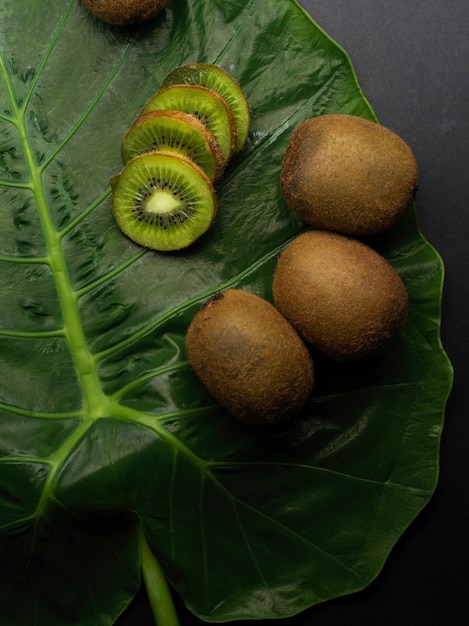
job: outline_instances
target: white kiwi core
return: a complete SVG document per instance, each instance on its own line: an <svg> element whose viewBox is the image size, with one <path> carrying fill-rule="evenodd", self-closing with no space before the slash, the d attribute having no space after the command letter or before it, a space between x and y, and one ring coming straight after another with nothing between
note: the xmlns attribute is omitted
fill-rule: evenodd
<svg viewBox="0 0 469 626"><path fill-rule="evenodd" d="M168 214L178 209L181 205L180 201L171 193L163 190L155 190L145 203L145 207L148 212L160 214Z"/></svg>

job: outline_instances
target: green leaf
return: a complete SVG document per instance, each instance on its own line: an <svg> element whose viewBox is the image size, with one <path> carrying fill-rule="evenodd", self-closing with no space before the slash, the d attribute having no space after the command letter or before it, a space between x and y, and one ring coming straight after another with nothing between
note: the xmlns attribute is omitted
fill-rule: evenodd
<svg viewBox="0 0 469 626"><path fill-rule="evenodd" d="M208 296L231 285L271 299L271 281L277 253L303 228L282 202L278 182L280 163L293 129L308 116L341 111L374 119L346 55L293 0L173 0L154 22L139 29L120 30L95 20L78 0L32 3L28 0L3 0L0 7L0 365L0 613L5 626L111 625L139 590L141 566L149 586L158 587L162 572L193 612L209 621L289 616L314 604L364 588L378 574L395 542L431 497L437 481L439 444L445 403L451 387L452 369L439 340L443 268L440 258L419 232L413 205L393 230L369 241L395 265L409 290L410 314L405 330L380 359L357 367L337 366L317 356L317 389L301 416L282 430L265 432L239 424L215 404L191 371L184 349L184 336L191 319ZM121 234L110 213L109 178L120 170L120 143L124 132L171 68L192 61L217 63L230 72L245 89L253 115L248 143L218 185L219 214L208 235L184 253L162 255L139 248ZM168 597L162 588L152 598Z"/></svg>

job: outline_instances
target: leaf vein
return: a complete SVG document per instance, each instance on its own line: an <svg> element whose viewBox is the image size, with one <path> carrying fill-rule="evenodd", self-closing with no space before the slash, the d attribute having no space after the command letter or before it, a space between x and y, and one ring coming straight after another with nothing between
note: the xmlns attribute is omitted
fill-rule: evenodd
<svg viewBox="0 0 469 626"><path fill-rule="evenodd" d="M41 265L49 263L49 257L12 257L0 255L0 262L10 263L27 264L41 264Z"/></svg>
<svg viewBox="0 0 469 626"><path fill-rule="evenodd" d="M232 34L228 39L225 45L222 49L218 54L216 58L213 62L215 64L219 64L223 56L232 44L236 39L239 33L244 27L247 21L252 14L251 8L258 3L258 0L253 0L245 7L243 19L239 22L236 28Z"/></svg>
<svg viewBox="0 0 469 626"><path fill-rule="evenodd" d="M71 220L69 224L59 231L59 236L63 238L72 230L78 225L99 206L102 202L106 200L110 192L108 187L103 193L86 207L75 219Z"/></svg>
<svg viewBox="0 0 469 626"><path fill-rule="evenodd" d="M65 333L63 328L59 329L46 331L24 331L12 330L0 329L0 336L19 338L36 339L40 339L56 337L63 337Z"/></svg>
<svg viewBox="0 0 469 626"><path fill-rule="evenodd" d="M110 396L110 400L115 401L120 399L133 389L144 383L157 377L162 376L168 373L180 370L190 366L189 361L182 361L174 364L166 365L151 370L134 379L126 385L122 387L114 394Z"/></svg>
<svg viewBox="0 0 469 626"><path fill-rule="evenodd" d="M26 111L35 88L51 56L53 51L56 46L71 11L71 9L74 3L74 0L70 0L68 6L65 10L63 15L55 31L48 48L35 74L29 90L23 103L22 107L23 111Z"/></svg>
<svg viewBox="0 0 469 626"><path fill-rule="evenodd" d="M90 103L76 123L66 136L58 144L54 151L45 159L41 166L41 170L44 171L53 161L83 125L99 102L106 93L110 85L118 73L119 70L122 66L136 44L137 39L133 39L127 46L119 61L115 66L112 71L104 82L101 88Z"/></svg>
<svg viewBox="0 0 469 626"><path fill-rule="evenodd" d="M281 529L283 533L293 537L301 543L306 545L310 548L326 557L336 564L347 573L357 577L357 572L338 558L292 528L280 521L234 495L215 477L211 471L207 469L207 474L215 485L224 493L227 498L241 508L246 510L266 520L268 523Z"/></svg>
<svg viewBox="0 0 469 626"><path fill-rule="evenodd" d="M107 273L81 288L76 292L78 298L101 286L116 276L121 273L126 269L129 268L141 258L148 253L148 249L143 249L132 257L127 260L123 263Z"/></svg>
<svg viewBox="0 0 469 626"><path fill-rule="evenodd" d="M429 490L402 484L387 480L381 481L358 476L329 468L315 466L303 463L295 463L259 461L241 461L237 462L213 461L207 464L212 469L221 470L225 470L245 468L260 468L273 467L277 469L283 467L289 469L294 468L302 471L306 471L340 477L357 483L381 486L393 488L411 493L422 495L428 495Z"/></svg>

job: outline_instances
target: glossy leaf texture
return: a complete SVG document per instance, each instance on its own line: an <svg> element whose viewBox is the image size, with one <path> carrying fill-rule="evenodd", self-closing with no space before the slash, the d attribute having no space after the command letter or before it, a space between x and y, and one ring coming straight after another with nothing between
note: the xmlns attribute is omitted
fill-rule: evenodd
<svg viewBox="0 0 469 626"><path fill-rule="evenodd" d="M278 252L304 228L285 206L278 187L280 163L294 127L310 116L339 111L375 119L346 55L293 0L173 0L157 19L142 28L123 30L100 23L76 0L3 0L0 7L0 324L0 615L7 626L113 624L141 585L137 529L142 529L168 580L195 614L213 621L288 616L323 601L364 588L378 573L396 541L430 498L437 482L439 439L453 374L439 337L443 268L439 256L420 234L413 205L392 231L369 242L392 262L404 280L411 300L408 324L386 353L369 365L337 366L317 356L317 389L299 418L284 428L267 432L241 425L214 403L192 372L185 353L184 336L191 319L210 295L229 286L248 290L271 300L271 280ZM218 184L219 212L214 226L200 242L182 253L160 254L139 248L121 234L111 216L109 178L121 169L120 144L123 134L170 69L196 61L218 63L238 80L249 98L252 120L248 143Z"/></svg>

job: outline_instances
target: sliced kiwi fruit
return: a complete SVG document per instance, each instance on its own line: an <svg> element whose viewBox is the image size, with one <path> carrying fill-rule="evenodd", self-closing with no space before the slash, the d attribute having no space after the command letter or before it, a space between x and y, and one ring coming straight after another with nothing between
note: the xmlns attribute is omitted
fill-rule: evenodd
<svg viewBox="0 0 469 626"><path fill-rule="evenodd" d="M224 160L218 143L212 134L205 125L192 115L178 111L160 111L156 110L145 114L139 117L128 130L124 136L121 148L122 159L125 164L136 156L145 152L156 151L176 152L185 156L193 161L206 172L207 176L213 181L217 180L221 175L224 167Z"/></svg>
<svg viewBox="0 0 469 626"><path fill-rule="evenodd" d="M350 361L363 360L379 353L405 324L408 308L408 296L404 283L397 272L384 257L367 245L355 238L328 231L312 230L299 235L280 254L273 276L273 294L276 307L306 341L337 361Z"/></svg>
<svg viewBox="0 0 469 626"><path fill-rule="evenodd" d="M313 227L355 236L368 235L382 232L391 228L413 199L417 184L417 164L410 147L394 132L376 123L356 116L344 114L327 114L306 120L297 127L292 136L282 163L280 183L283 196L287 204L300 218Z"/></svg>
<svg viewBox="0 0 469 626"><path fill-rule="evenodd" d="M285 320L271 303L256 295L240 289L229 289L210 298L192 320L186 335L186 346L189 360L195 372L215 399L235 417L248 424L269 425L280 423L296 415L304 405L314 386L314 372L312 359L306 346L292 326Z"/></svg>
<svg viewBox="0 0 469 626"><path fill-rule="evenodd" d="M248 134L250 122L250 112L248 102L244 92L238 83L230 74L220 67L214 64L202 63L195 63L182 66L175 69L166 76L161 85L161 89L178 84L195 84L204 86L213 90L219 94L229 105L233 113L237 130L237 137L236 152L240 151L246 142Z"/></svg>
<svg viewBox="0 0 469 626"><path fill-rule="evenodd" d="M178 110L192 115L205 125L213 135L219 144L225 163L230 159L234 152L236 144L236 127L232 111L224 99L211 89L198 85L174 85L158 92L149 100L142 110L142 114L157 110Z"/></svg>
<svg viewBox="0 0 469 626"><path fill-rule="evenodd" d="M203 170L192 161L177 153L160 151L145 153L135 157L127 163L121 173L111 179L112 197L112 208L115 219L122 232L138 244L159 251L171 251L186 248L194 242L208 230L215 216L217 208L217 200L212 183Z"/></svg>

